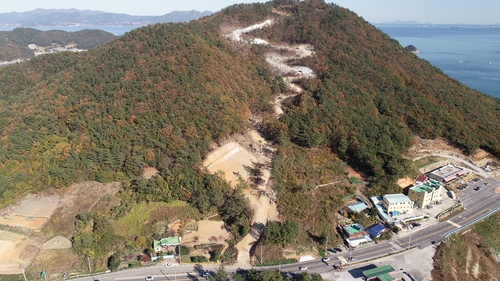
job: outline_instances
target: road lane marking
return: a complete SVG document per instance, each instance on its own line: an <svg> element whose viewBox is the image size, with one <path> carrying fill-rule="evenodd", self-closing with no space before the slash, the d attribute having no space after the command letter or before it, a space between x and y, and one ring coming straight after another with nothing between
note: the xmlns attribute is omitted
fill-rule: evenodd
<svg viewBox="0 0 500 281"><path fill-rule="evenodd" d="M342 256L339 256L338 258L342 264L347 264L348 263L346 259Z"/></svg>
<svg viewBox="0 0 500 281"><path fill-rule="evenodd" d="M373 256L374 254L383 253L387 253L388 250L392 249L392 247L387 247L389 248L382 248L378 250L374 250L367 253L355 252L352 253L352 255L356 255L356 257L364 257L369 258ZM390 246L389 244L388 246Z"/></svg>
<svg viewBox="0 0 500 281"><path fill-rule="evenodd" d="M458 228L462 227L458 224L453 222L454 221L449 220L445 221Z"/></svg>
<svg viewBox="0 0 500 281"><path fill-rule="evenodd" d="M436 232L434 232L424 235L420 235L412 236L411 243L413 244L420 241L421 240L427 239L428 237L436 235ZM449 229L453 229L453 226L449 225L438 229L438 232L445 232L445 234L448 230ZM407 241L407 238L403 237L401 238L398 239L398 240L398 243L402 245L407 243L408 240L409 242L409 238ZM403 241L401 242L399 242L399 241Z"/></svg>
<svg viewBox="0 0 500 281"><path fill-rule="evenodd" d="M388 243L391 245L397 250L401 249L403 247L401 247L395 243L391 241Z"/></svg>

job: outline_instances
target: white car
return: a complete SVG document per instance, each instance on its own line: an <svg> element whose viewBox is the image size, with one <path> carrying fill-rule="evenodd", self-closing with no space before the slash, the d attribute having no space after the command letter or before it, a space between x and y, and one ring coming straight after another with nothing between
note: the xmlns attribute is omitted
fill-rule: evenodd
<svg viewBox="0 0 500 281"><path fill-rule="evenodd" d="M149 276L145 277L145 279L147 281L151 281L155 279L151 276Z"/></svg>
<svg viewBox="0 0 500 281"><path fill-rule="evenodd" d="M324 258L321 259L323 260L321 261L326 262L330 261L330 258L326 257Z"/></svg>
<svg viewBox="0 0 500 281"><path fill-rule="evenodd" d="M303 271L307 270L307 267L305 266L301 266L300 265L299 270Z"/></svg>
<svg viewBox="0 0 500 281"><path fill-rule="evenodd" d="M166 267L172 267L172 264L171 263L167 263L162 266Z"/></svg>
<svg viewBox="0 0 500 281"><path fill-rule="evenodd" d="M210 276L210 272L205 272L201 275L204 277L209 277Z"/></svg>

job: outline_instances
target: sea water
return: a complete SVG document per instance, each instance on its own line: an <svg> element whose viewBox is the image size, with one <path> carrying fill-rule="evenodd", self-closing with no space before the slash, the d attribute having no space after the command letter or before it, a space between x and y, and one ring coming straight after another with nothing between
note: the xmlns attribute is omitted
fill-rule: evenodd
<svg viewBox="0 0 500 281"><path fill-rule="evenodd" d="M43 31L52 30L61 30L65 31L72 32L78 31L86 29L98 29L103 30L118 36L124 35L125 33L140 27L138 26L45 26L41 27L40 25L35 27L28 27ZM11 31L17 27L8 26L0 26L0 31Z"/></svg>
<svg viewBox="0 0 500 281"><path fill-rule="evenodd" d="M417 56L428 61L434 66L440 69L446 74L471 88L482 92L493 97L500 98L500 26L482 25L415 25L389 24L383 25L375 24L375 26L405 47L413 44L420 52Z"/></svg>

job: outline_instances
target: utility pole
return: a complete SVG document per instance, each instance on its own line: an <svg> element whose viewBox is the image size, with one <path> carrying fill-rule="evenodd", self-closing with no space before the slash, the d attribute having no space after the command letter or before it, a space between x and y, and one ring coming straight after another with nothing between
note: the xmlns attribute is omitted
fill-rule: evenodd
<svg viewBox="0 0 500 281"><path fill-rule="evenodd" d="M261 265L263 262L263 257L262 248L262 244L260 245L261 247L260 246L261 252L261 256L260 261L261 259Z"/></svg>
<svg viewBox="0 0 500 281"><path fill-rule="evenodd" d="M89 256L85 257L87 258L88 264L89 272L91 272L90 261L90 257Z"/></svg>
<svg viewBox="0 0 500 281"><path fill-rule="evenodd" d="M180 243L178 246L179 261L179 266L181 264L182 260L181 247L182 247Z"/></svg>
<svg viewBox="0 0 500 281"><path fill-rule="evenodd" d="M349 258L348 262L349 266L352 259L351 249L352 249L350 245L349 246Z"/></svg>
<svg viewBox="0 0 500 281"><path fill-rule="evenodd" d="M325 251L327 254L328 249L327 251L327 246L329 238L327 234L325 244Z"/></svg>
<svg viewBox="0 0 500 281"><path fill-rule="evenodd" d="M23 265L24 264L20 264L20 268L22 269L24 280L27 281L25 273L25 269Z"/></svg>

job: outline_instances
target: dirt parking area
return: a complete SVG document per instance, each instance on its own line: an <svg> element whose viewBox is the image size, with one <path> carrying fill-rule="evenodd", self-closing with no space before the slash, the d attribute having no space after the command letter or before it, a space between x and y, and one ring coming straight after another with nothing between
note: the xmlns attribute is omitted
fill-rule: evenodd
<svg viewBox="0 0 500 281"><path fill-rule="evenodd" d="M61 197L57 195L43 196L34 195L30 194L23 198L16 204L8 207L0 211L0 224L17 227L21 227L33 230L38 231L51 216L58 205Z"/></svg>
<svg viewBox="0 0 500 281"><path fill-rule="evenodd" d="M185 234L182 238L182 245L186 246L191 247L197 244L208 244L213 243L222 244L226 244L225 240L230 238L231 234L224 228L224 221L212 221L204 220L198 222L198 230Z"/></svg>
<svg viewBox="0 0 500 281"><path fill-rule="evenodd" d="M21 264L25 262L20 258L25 249L28 244L28 238L22 235L11 232L4 231L0 231L0 275L7 274L18 274L23 273L19 266Z"/></svg>

